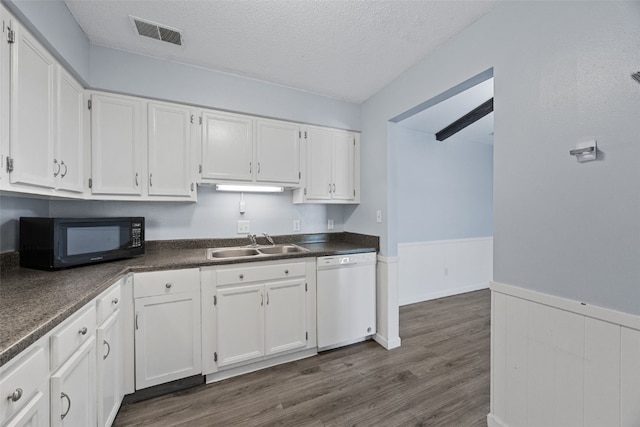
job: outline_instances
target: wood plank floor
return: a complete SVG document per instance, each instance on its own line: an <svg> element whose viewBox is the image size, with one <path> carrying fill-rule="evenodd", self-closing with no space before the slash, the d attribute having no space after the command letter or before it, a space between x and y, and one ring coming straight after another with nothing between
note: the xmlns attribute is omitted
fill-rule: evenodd
<svg viewBox="0 0 640 427"><path fill-rule="evenodd" d="M388 351L372 341L322 353L317 356L149 400L123 406L116 419L114 426L486 426L486 417L489 411L490 294L488 289L461 295L400 307L400 335L403 343L400 348Z"/></svg>

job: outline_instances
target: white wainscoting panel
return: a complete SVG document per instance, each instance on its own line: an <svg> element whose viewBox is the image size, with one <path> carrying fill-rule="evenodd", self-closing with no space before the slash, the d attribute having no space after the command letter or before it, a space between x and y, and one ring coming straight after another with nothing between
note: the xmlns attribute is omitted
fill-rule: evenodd
<svg viewBox="0 0 640 427"><path fill-rule="evenodd" d="M388 350L401 346L401 339L399 335L399 316L397 272L398 261L397 257L386 257L378 255L377 260L377 292L376 296L377 316L377 332L374 337L375 341Z"/></svg>
<svg viewBox="0 0 640 427"><path fill-rule="evenodd" d="M601 427L640 427L640 317L499 283L492 283L491 368L491 411L487 419L489 427L541 426L550 427L588 426Z"/></svg>
<svg viewBox="0 0 640 427"><path fill-rule="evenodd" d="M487 288L492 279L493 269L493 237L488 237L478 238L423 242L403 243L398 244L398 259L399 301L400 305L404 305Z"/></svg>

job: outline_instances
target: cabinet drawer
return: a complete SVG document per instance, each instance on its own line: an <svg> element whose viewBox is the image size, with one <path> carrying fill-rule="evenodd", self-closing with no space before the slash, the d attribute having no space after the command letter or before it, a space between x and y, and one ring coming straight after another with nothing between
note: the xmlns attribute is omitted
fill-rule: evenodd
<svg viewBox="0 0 640 427"><path fill-rule="evenodd" d="M55 370L79 347L92 336L94 335L96 326L96 311L94 303L90 303L86 308L80 310L78 315L72 319L64 322L62 328L53 333L50 338L51 350L51 369Z"/></svg>
<svg viewBox="0 0 640 427"><path fill-rule="evenodd" d="M171 270L143 273L138 273L134 275L134 298L193 292L199 292L200 277L198 269L186 269L182 270Z"/></svg>
<svg viewBox="0 0 640 427"><path fill-rule="evenodd" d="M40 346L36 346L19 359L17 363L0 377L0 413L2 416L0 423L4 423L10 416L20 410L40 388L47 386L48 370L46 357L44 349ZM8 397L13 395L13 399Z"/></svg>
<svg viewBox="0 0 640 427"><path fill-rule="evenodd" d="M222 268L217 271L217 285L224 285L242 283L247 283L259 281L265 281L284 278L305 276L306 272L306 264L303 262L292 263L262 266L249 266L230 268Z"/></svg>
<svg viewBox="0 0 640 427"><path fill-rule="evenodd" d="M119 280L114 287L100 295L96 300L97 316L97 323L98 325L107 320L112 313L119 309L122 303L122 280Z"/></svg>

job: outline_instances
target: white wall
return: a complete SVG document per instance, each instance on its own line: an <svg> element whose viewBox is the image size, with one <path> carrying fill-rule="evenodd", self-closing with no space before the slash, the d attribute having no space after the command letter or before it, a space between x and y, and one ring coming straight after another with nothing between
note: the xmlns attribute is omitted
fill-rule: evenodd
<svg viewBox="0 0 640 427"><path fill-rule="evenodd" d="M2 195L0 198L0 253L13 251L18 249L19 245L19 218L22 216L48 216L49 210L49 202L45 200L36 199L24 197L10 197Z"/></svg>
<svg viewBox="0 0 640 427"><path fill-rule="evenodd" d="M493 67L495 83L494 188L494 278L499 281L631 313L640 313L640 288L637 284L640 274L640 197L639 184L640 132L640 86L629 77L640 67L640 2L504 2L423 60L363 104L362 119L363 158L362 179L370 187L362 192L362 205L348 216L345 226L348 230L370 232L379 228L375 223L375 209L386 206L397 188L385 188L394 179L389 174L386 152L391 149L386 130L388 120L469 78ZM567 153L584 137L596 138L603 153L601 161L579 164ZM397 223L382 226L382 253L395 254L397 248L388 244L398 234Z"/></svg>

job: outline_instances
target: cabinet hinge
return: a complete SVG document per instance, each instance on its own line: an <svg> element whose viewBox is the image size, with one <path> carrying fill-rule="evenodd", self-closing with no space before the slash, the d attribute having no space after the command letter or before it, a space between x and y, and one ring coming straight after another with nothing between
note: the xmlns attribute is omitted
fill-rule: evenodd
<svg viewBox="0 0 640 427"><path fill-rule="evenodd" d="M11 29L9 29L7 35L7 39L9 44L15 43L15 31Z"/></svg>
<svg viewBox="0 0 640 427"><path fill-rule="evenodd" d="M356 141L354 136L353 141L353 145L355 146L356 145Z"/></svg>
<svg viewBox="0 0 640 427"><path fill-rule="evenodd" d="M191 183L190 185L190 189L193 193L194 189L194 183Z"/></svg>
<svg viewBox="0 0 640 427"><path fill-rule="evenodd" d="M299 179L301 179L301 173L299 170Z"/></svg>
<svg viewBox="0 0 640 427"><path fill-rule="evenodd" d="M199 173L202 173L202 164L199 164L198 171L199 169Z"/></svg>
<svg viewBox="0 0 640 427"><path fill-rule="evenodd" d="M306 339L308 342L308 332L305 333Z"/></svg>
<svg viewBox="0 0 640 427"><path fill-rule="evenodd" d="M213 300L213 305L216 306L217 304L217 297L218 296L214 295Z"/></svg>
<svg viewBox="0 0 640 427"><path fill-rule="evenodd" d="M193 124L194 122L194 115L191 115L190 118L190 123Z"/></svg>
<svg viewBox="0 0 640 427"><path fill-rule="evenodd" d="M218 357L217 352L214 352L214 361L216 362L218 361Z"/></svg>
<svg viewBox="0 0 640 427"><path fill-rule="evenodd" d="M302 138L302 133L303 132L299 131L299 138Z"/></svg>
<svg viewBox="0 0 640 427"><path fill-rule="evenodd" d="M92 188L92 178L89 178L88 183L88 187L91 188Z"/></svg>
<svg viewBox="0 0 640 427"><path fill-rule="evenodd" d="M356 195L356 190L354 188L353 194L355 198Z"/></svg>
<svg viewBox="0 0 640 427"><path fill-rule="evenodd" d="M307 193L307 190L305 186L304 190L304 194L306 197Z"/></svg>
<svg viewBox="0 0 640 427"><path fill-rule="evenodd" d="M202 125L203 121L202 116L200 116L199 119L199 124Z"/></svg>
<svg viewBox="0 0 640 427"><path fill-rule="evenodd" d="M13 172L14 168L14 163L12 158L11 157L7 157L6 162L6 169L7 173L9 173Z"/></svg>
<svg viewBox="0 0 640 427"><path fill-rule="evenodd" d="M304 134L304 138L307 139L307 131L305 131Z"/></svg>
<svg viewBox="0 0 640 427"><path fill-rule="evenodd" d="M88 109L91 110L92 108L92 101L90 98L88 101Z"/></svg>

